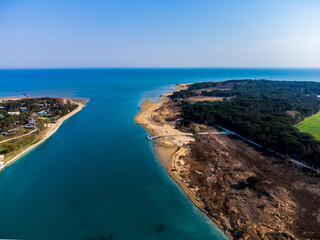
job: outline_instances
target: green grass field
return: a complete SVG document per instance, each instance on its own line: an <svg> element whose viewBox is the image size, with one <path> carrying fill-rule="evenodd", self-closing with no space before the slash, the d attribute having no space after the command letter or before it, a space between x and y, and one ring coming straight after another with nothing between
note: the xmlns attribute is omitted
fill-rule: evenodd
<svg viewBox="0 0 320 240"><path fill-rule="evenodd" d="M308 118L307 118L301 123L296 126L300 131L309 133L313 135L317 140L320 140L320 112L316 114Z"/></svg>

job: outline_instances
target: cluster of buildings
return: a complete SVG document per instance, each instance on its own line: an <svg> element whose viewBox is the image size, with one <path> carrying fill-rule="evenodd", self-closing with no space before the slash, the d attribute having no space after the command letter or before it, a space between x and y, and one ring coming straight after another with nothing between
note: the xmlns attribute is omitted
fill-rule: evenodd
<svg viewBox="0 0 320 240"><path fill-rule="evenodd" d="M19 107L19 111L12 111L6 112L10 115L20 115L20 112L28 112L28 111L27 107ZM2 106L0 106L0 110L3 109L5 108ZM3 117L3 116L1 113L2 117Z"/></svg>
<svg viewBox="0 0 320 240"><path fill-rule="evenodd" d="M29 129L35 128L36 121L39 119L47 119L54 123L58 119L63 112L63 110L59 109L59 102L50 100L43 98L44 99L39 98L34 101L29 101L23 102L23 100L19 102L14 100L12 101L8 99L0 99L0 119L3 129L0 128L0 136L7 135L11 133L19 130L24 127L24 128ZM8 117L8 121L4 118Z"/></svg>
<svg viewBox="0 0 320 240"><path fill-rule="evenodd" d="M48 119L52 122L54 122L61 116L59 116L63 111L55 108L59 107L59 104L54 102L50 104L45 101L41 102L43 100L32 102L21 102L17 104L14 102L5 103L11 100L0 99L0 117L1 124L0 129L0 137L5 136L18 131L22 130L23 128L28 129L36 129L36 125L39 119ZM0 154L0 172L5 166L5 155ZM34 105L39 105L39 109L37 106Z"/></svg>
<svg viewBox="0 0 320 240"><path fill-rule="evenodd" d="M36 119L35 118L31 116L31 117L28 118L28 124L24 125L24 128L29 129L35 128Z"/></svg>
<svg viewBox="0 0 320 240"><path fill-rule="evenodd" d="M14 132L18 131L23 127L27 129L33 129L35 128L36 120L36 114L33 114L27 118L27 124L23 125L22 126L20 121L14 121L11 129L0 133L0 137L3 136L7 135ZM10 115L20 115L20 112L6 112ZM0 114L0 118L3 118L4 116L4 114ZM1 127L0 129L1 131Z"/></svg>
<svg viewBox="0 0 320 240"><path fill-rule="evenodd" d="M8 112L9 115L20 115L20 112L16 111L17 112Z"/></svg>

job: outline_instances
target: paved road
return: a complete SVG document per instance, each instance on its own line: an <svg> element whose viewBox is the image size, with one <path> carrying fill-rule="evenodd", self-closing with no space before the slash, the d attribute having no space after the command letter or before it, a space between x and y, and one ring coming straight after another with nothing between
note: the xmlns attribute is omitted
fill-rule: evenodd
<svg viewBox="0 0 320 240"><path fill-rule="evenodd" d="M155 136L151 137L152 139L161 138L167 137L171 137L186 136L192 137L195 135L188 133L184 133L186 134L171 135L167 135ZM202 133L198 133L198 135L203 135L218 134L225 134L228 132L204 132Z"/></svg>
<svg viewBox="0 0 320 240"><path fill-rule="evenodd" d="M222 129L227 133L232 134L239 137L252 144L259 147L263 147L261 145L254 142L236 133L218 125L215 125ZM315 171L316 173L320 174L320 171L305 164L297 160L290 158L292 162L296 164L311 170ZM285 157L284 155L277 152L271 149L267 148L267 152L268 151L277 155L281 157Z"/></svg>

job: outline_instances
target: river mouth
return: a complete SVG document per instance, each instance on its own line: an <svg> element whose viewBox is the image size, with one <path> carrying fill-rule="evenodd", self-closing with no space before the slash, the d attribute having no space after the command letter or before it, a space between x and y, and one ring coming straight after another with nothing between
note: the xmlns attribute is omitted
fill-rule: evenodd
<svg viewBox="0 0 320 240"><path fill-rule="evenodd" d="M120 239L224 239L224 236L204 214L196 208L158 162L154 153L150 142L146 140L146 131L140 126L134 123L133 119L139 110L140 103L151 96L157 98L174 84L179 83L252 77L261 78L271 76L289 79L293 79L297 71L283 70L259 70L255 69L243 70L232 69L194 70L181 69L129 70L110 70L106 69L94 70L77 69L79 70L24 70L0 71L2 87L0 91L1 96L15 96L25 92L32 96L86 97L90 99L86 107L63 124L56 133L40 146L17 161L0 174L0 238L32 239L39 240L107 238ZM314 72L306 72L297 75L314 78ZM320 70L317 75L320 80Z"/></svg>

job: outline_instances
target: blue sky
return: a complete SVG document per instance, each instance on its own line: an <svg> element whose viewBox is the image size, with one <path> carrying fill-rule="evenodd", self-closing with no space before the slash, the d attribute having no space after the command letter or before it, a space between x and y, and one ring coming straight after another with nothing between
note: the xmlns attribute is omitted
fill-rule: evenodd
<svg viewBox="0 0 320 240"><path fill-rule="evenodd" d="M0 68L53 68L114 67L320 67L320 1L302 0L269 0L265 1L239 0L132 0L52 0L48 1L30 0L0 0Z"/></svg>

